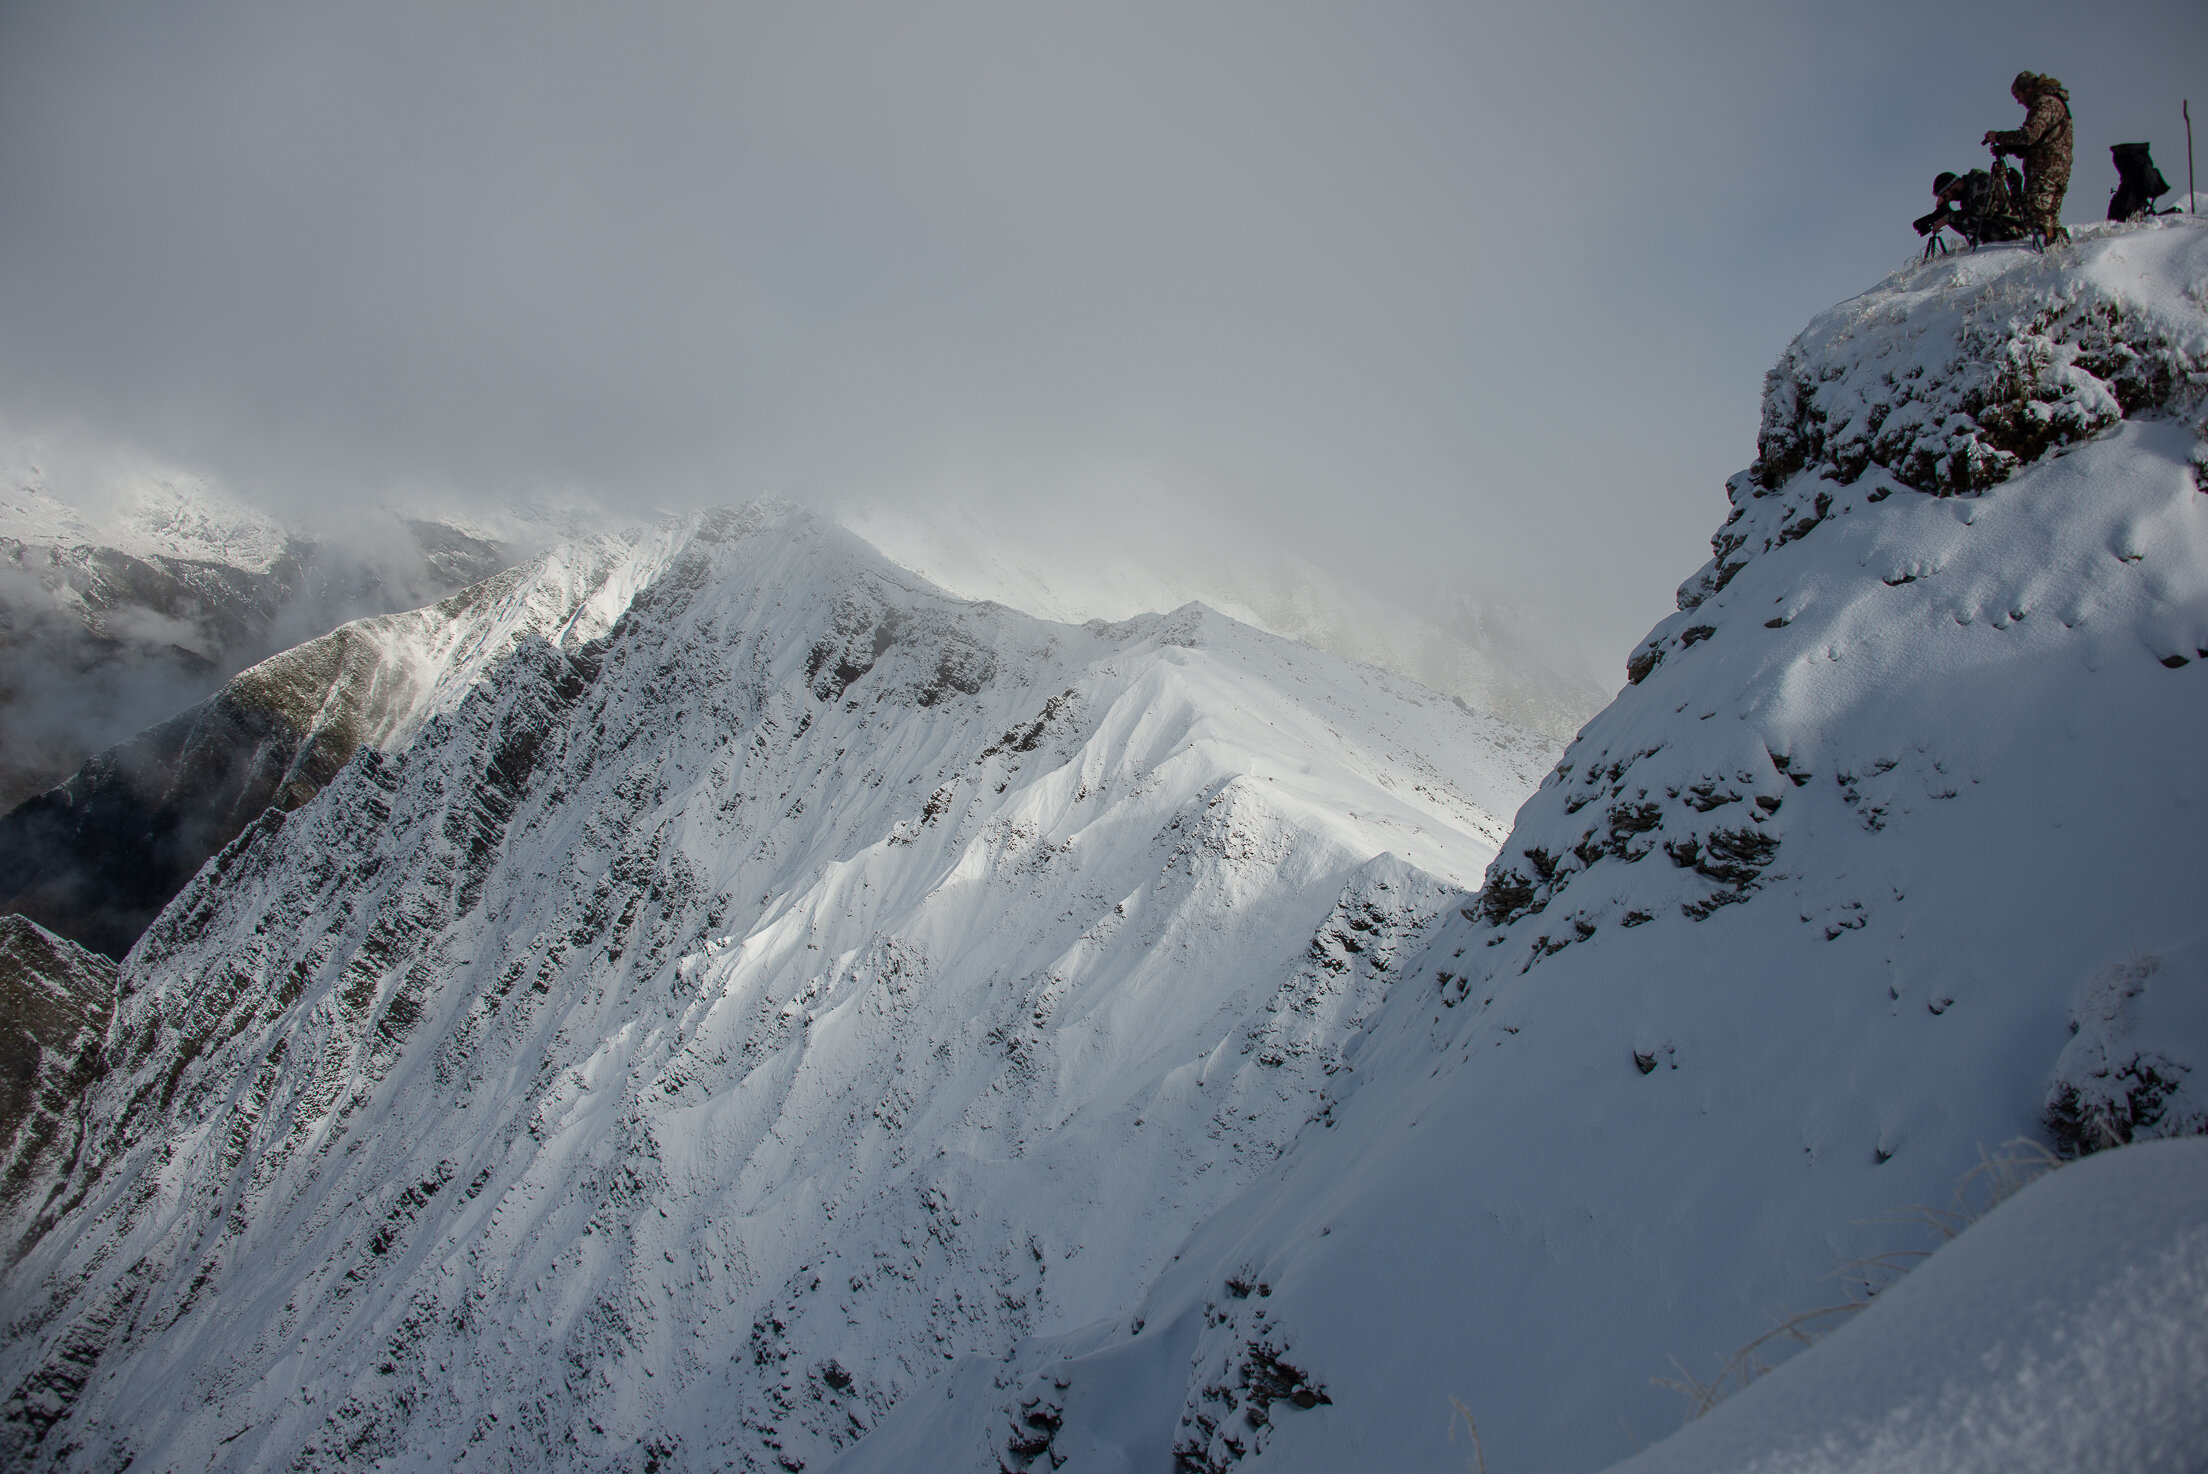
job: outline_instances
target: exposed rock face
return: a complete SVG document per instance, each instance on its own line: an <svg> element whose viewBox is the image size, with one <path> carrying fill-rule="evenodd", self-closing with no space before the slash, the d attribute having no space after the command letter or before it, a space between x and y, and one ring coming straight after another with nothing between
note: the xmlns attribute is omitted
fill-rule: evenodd
<svg viewBox="0 0 2208 1474"><path fill-rule="evenodd" d="M524 636L577 645L603 632L628 590L620 581L644 576L668 534L574 543L425 609L355 621L235 675L214 696L88 761L71 779L0 818L0 911L15 911L117 960L197 869L269 807L289 812L321 789L362 744L393 747L409 740L431 713L454 703L478 674Z"/></svg>
<svg viewBox="0 0 2208 1474"><path fill-rule="evenodd" d="M88 1131L85 1095L104 1068L103 1047L116 996L114 964L16 916L0 916L0 1212L11 1225L50 1223L54 1206L47 1191L68 1171ZM15 1234L9 1234L9 1260L19 1246Z"/></svg>
<svg viewBox="0 0 2208 1474"><path fill-rule="evenodd" d="M816 1468L963 1352L1000 1356L1021 1337L1121 1315L1182 1239L1330 1106L1361 1025L1491 854L1503 808L1554 755L1548 745L1408 684L1246 629L1196 606L1119 625L1061 626L950 598L802 513L764 507L700 518L607 575L598 638L521 632L396 753L365 742L311 802L264 812L190 882L131 952L90 1138L66 1180L73 1212L39 1238L5 1285L0 1437L11 1466L331 1467L379 1459L506 1466ZM1236 1373L1293 1408L1324 1396L1278 1361Z"/></svg>

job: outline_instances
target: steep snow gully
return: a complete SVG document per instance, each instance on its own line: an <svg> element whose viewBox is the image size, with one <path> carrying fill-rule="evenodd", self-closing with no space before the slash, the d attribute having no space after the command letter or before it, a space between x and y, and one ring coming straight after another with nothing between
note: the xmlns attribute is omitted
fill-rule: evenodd
<svg viewBox="0 0 2208 1474"><path fill-rule="evenodd" d="M311 801L261 818L205 867L127 956L72 1148L12 1157L0 1458L24 1467L1318 1471L1462 1467L1462 1404L1495 1471L1599 1469L1678 1429L1685 1409L1654 1377L1708 1378L1777 1316L1833 1302L1832 1267L1931 1247L1896 1214L1945 1200L1983 1151L2022 1135L2082 1155L1863 1314L1646 1467L1935 1467L1936 1416L1800 1455L1797 1412L1940 1305L2031 1267L2048 1223L2158 1264L2181 1299L2208 1281L2192 1144L2122 1145L2208 1127L2203 719L2208 717L2208 231L2166 222L2090 230L2049 256L2002 249L1909 269L1812 323L1771 376L1759 449L1705 567L1630 662L1631 685L1563 751L1399 681L1257 633L1201 608L1077 628L950 598L804 513L762 505L669 530L590 639L509 631L495 661L451 667L403 749L363 746ZM2208 1315L2124 1318L2153 1297L2081 1276L2098 1340L2181 1370L2208 1360ZM2121 1404L2149 1467L2198 1467L2183 1409L2151 1395ZM1985 1391L1985 1375L1932 1355L1904 1391L1935 1410ZM1987 1317L1986 1337L2031 1335L2028 1316Z"/></svg>

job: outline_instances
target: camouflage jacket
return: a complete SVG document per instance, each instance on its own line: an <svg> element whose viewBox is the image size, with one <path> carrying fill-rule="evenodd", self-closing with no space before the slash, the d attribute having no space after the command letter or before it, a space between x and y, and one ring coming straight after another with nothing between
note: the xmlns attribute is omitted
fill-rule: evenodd
<svg viewBox="0 0 2208 1474"><path fill-rule="evenodd" d="M2020 156L2032 180L2045 186L2066 184L2071 171L2073 148L2073 124L2066 98L2059 87L2048 87L2033 96L2026 121L2020 129L1997 131L1989 134L1990 141L2006 153Z"/></svg>

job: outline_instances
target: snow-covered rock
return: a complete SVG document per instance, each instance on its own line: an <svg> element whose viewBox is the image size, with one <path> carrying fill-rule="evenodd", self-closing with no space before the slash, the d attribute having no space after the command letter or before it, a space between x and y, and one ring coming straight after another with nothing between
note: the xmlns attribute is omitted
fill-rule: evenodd
<svg viewBox="0 0 2208 1474"><path fill-rule="evenodd" d="M34 445L11 445L0 465L0 536L17 545L53 549L102 547L142 561L167 560L215 565L250 573L269 573L295 552L296 538L276 519L242 501L208 478L168 468L138 466L123 474L109 507L86 507L63 500L49 489L42 457ZM64 596L83 603L83 591L71 590Z"/></svg>
<svg viewBox="0 0 2208 1474"><path fill-rule="evenodd" d="M964 1354L1001 1358L1021 1340L1124 1316L1181 1243L1341 1095L1370 1017L1427 935L1493 856L1503 813L1554 758L1554 746L1414 685L1246 628L1196 605L1117 624L1062 625L951 598L810 515L768 506L692 519L633 568L600 639L525 636L486 668L416 663L411 690L460 689L393 755L367 743L310 803L257 820L177 897L125 961L108 1072L87 1097L92 1139L42 1192L80 1204L34 1244L1 1290L0 1432L11 1465L186 1467L816 1467Z"/></svg>
<svg viewBox="0 0 2208 1474"><path fill-rule="evenodd" d="M2208 1062L2207 912L2208 544L2199 368L2208 352L2208 230L2171 221L2090 230L2048 256L2001 248L1906 270L1812 324L1772 379L1759 469L1732 481L1735 516L1635 663L1636 682L1587 726L1522 810L1476 902L1445 917L1370 1019L1330 1112L1247 1191L1196 1230L1132 1315L965 1363L834 1466L839 1470L1020 1468L1316 1471L1463 1466L1464 1407L1492 1470L1585 1471L1673 1430L1686 1409L1656 1378L1708 1381L1777 1318L1833 1304L1835 1267L1927 1247L1896 1214L1947 1200L1982 1154L2020 1136L2070 1149L2199 1130ZM1973 477L1911 482L1932 435Z"/></svg>
<svg viewBox="0 0 2208 1474"><path fill-rule="evenodd" d="M924 509L858 504L843 509L840 520L901 564L963 597L992 600L1058 621L1118 620L1196 600L1260 629L1414 679L1482 711L1564 742L1603 704L1607 694L1523 609L1464 588L1395 588L1384 599L1271 542L1263 533L1218 511L1205 512L1154 487L1115 494L1111 516L1083 522L1076 540L1064 527L1035 528L1001 509L987 515L949 505Z"/></svg>
<svg viewBox="0 0 2208 1474"><path fill-rule="evenodd" d="M2198 370L2208 343L2208 231L2173 219L1907 269L1812 326L1773 376L1762 452L1704 569L1487 859L1539 742L1418 689L1190 608L1077 628L952 599L816 520L765 506L690 523L596 641L524 638L462 683L395 755L364 745L312 802L260 820L198 875L128 958L84 1149L29 1190L71 1208L0 1286L7 1457L23 1465L729 1468L1328 1470L1457 1466L1473 1423L1492 1469L1591 1471L1673 1431L1686 1410L1655 1378L1708 1382L1777 1318L1827 1305L1937 1237L1894 1216L1946 1200L1985 1152L2021 1135L2071 1152L2199 1130L2208 1045L2204 722L2208 722L2208 522ZM2087 1160L2028 1200L2094 1243L2102 1168ZM2199 1346L2132 1299L2110 1334L2182 1371ZM2059 1366L2022 1316L1988 1319L1995 1365ZM1893 1306L1932 1303L1979 1274L1969 1255ZM2186 1145L2117 1157L2193 1171ZM2191 1427L2158 1395L2133 1417Z"/></svg>

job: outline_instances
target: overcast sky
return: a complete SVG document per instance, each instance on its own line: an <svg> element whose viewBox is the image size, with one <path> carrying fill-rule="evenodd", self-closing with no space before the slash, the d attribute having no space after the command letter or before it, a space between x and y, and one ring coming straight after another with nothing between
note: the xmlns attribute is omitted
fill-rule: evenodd
<svg viewBox="0 0 2208 1474"><path fill-rule="evenodd" d="M2208 105L2208 4L1989 4L1147 4L212 4L0 3L0 417L12 427L163 457L289 511L386 497L475 499L557 486L643 509L755 496L983 499L1066 528L1068 548L1132 486L1164 487L1224 510L1381 590L1443 578L1528 598L1608 675L1706 552L1728 474L1752 458L1761 375L1808 317L1908 259L1933 172L1981 162L1980 133L2022 120L2006 86L2020 67L2054 72L2071 87L2079 138L2069 218L2099 218L2114 182L2107 145L2142 138L2183 188L2182 95Z"/></svg>

